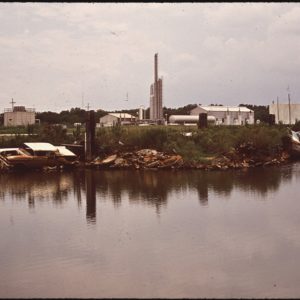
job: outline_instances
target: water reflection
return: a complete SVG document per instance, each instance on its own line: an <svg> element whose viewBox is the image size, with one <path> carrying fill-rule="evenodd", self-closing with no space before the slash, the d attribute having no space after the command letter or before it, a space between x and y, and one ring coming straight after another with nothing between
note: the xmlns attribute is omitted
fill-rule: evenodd
<svg viewBox="0 0 300 300"><path fill-rule="evenodd" d="M154 207L158 214L162 207L166 206L170 193L178 193L196 189L200 205L207 206L209 202L209 195L213 192L225 197L230 195L235 188L247 192L255 193L263 199L267 199L268 193L276 191L281 183L292 180L292 176L299 177L300 169L298 164L281 167L273 168L259 168L242 171L215 172L191 171L149 171L145 172L135 171L108 171L80 170L73 172L64 172L42 173L38 172L1 174L0 179L1 186L0 197L3 201L7 198L18 201L27 200L29 209L33 209L37 201L51 201L56 205L61 205L70 198L72 191L80 209L82 202L82 193L85 194L86 206L86 220L92 224L96 222L96 200L109 198L116 208L120 206L124 197L128 197L130 203L140 203Z"/></svg>
<svg viewBox="0 0 300 300"><path fill-rule="evenodd" d="M86 217L88 222L91 223L95 223L96 219L96 193L95 176L93 176L93 174L92 170L87 170L85 173L86 193Z"/></svg>
<svg viewBox="0 0 300 300"><path fill-rule="evenodd" d="M68 298L171 298L250 298L296 297L300 294L298 282L300 266L300 252L299 223L300 205L296 192L299 185L300 163L282 167L230 172L170 171L159 172L109 171L78 170L74 172L30 173L0 174L0 232L2 241L0 245L0 297L7 298L29 297Z"/></svg>
<svg viewBox="0 0 300 300"><path fill-rule="evenodd" d="M17 173L5 174L0 174L0 180L1 188L0 199L5 199L5 197L9 195L10 199L18 201L22 201L26 197L28 201L28 205L31 207L35 207L35 201L46 201L50 200L58 205L68 200L68 195L73 185L72 177L67 173L48 173L32 172L28 173L24 172L15 172Z"/></svg>

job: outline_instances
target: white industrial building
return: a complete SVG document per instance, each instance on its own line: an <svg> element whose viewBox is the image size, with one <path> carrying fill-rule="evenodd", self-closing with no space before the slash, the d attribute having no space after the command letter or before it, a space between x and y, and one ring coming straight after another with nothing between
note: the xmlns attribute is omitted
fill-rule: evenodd
<svg viewBox="0 0 300 300"><path fill-rule="evenodd" d="M35 124L35 110L31 108L26 108L23 106L14 106L13 108L4 110L4 126L23 126Z"/></svg>
<svg viewBox="0 0 300 300"><path fill-rule="evenodd" d="M99 123L101 127L107 127L114 126L118 124L123 125L127 125L135 123L136 117L130 114L126 113L110 113L104 116L99 119Z"/></svg>
<svg viewBox="0 0 300 300"><path fill-rule="evenodd" d="M198 115L198 117L200 113L206 113L208 117L215 117L215 125L237 125L254 124L254 111L245 107L221 106L198 106L190 111L190 115Z"/></svg>
<svg viewBox="0 0 300 300"><path fill-rule="evenodd" d="M300 121L300 104L288 104L276 103L272 103L269 107L269 113L275 115L275 123L278 124L280 122L284 124L294 124L297 122L295 121Z"/></svg>

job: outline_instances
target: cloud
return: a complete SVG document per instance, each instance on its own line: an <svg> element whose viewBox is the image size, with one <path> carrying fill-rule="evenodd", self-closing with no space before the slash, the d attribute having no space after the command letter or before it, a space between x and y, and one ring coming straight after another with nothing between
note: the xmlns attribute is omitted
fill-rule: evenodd
<svg viewBox="0 0 300 300"><path fill-rule="evenodd" d="M5 98L8 102L15 93L17 104L35 103L39 110L58 110L71 108L59 99L61 90L68 94L73 105L80 105L82 92L89 98L94 110L99 108L111 110L149 105L149 87L153 80L153 54L159 52L159 73L164 76L164 106L176 107L188 104L194 99L203 99L199 102L208 103L216 99L226 105L243 103L260 104L269 104L271 99L279 95L284 95L283 87L290 84L295 100L300 92L298 79L300 60L298 55L300 48L299 36L300 4L293 3L151 3L0 3L0 78L3 84L0 93L2 108L6 108ZM131 96L127 103L122 100L128 91ZM61 105L54 107L54 100Z"/></svg>

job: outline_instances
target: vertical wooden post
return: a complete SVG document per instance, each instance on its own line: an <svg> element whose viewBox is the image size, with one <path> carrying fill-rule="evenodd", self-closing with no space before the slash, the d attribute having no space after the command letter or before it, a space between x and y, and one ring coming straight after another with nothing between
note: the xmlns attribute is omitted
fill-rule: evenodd
<svg viewBox="0 0 300 300"><path fill-rule="evenodd" d="M279 99L277 95L277 124L279 124Z"/></svg>
<svg viewBox="0 0 300 300"><path fill-rule="evenodd" d="M207 128L208 124L207 121L207 113L200 113L199 116L198 128Z"/></svg>
<svg viewBox="0 0 300 300"><path fill-rule="evenodd" d="M87 111L86 116L86 123L85 142L85 159L86 161L90 161L94 158L95 152L95 113L92 109L91 111Z"/></svg>

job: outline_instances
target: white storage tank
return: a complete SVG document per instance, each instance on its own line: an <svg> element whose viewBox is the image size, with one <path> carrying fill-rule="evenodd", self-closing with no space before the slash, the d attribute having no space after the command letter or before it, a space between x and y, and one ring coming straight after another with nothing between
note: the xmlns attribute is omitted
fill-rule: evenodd
<svg viewBox="0 0 300 300"><path fill-rule="evenodd" d="M197 115L171 115L169 118L169 123L182 123L180 124L189 123L193 123L197 124L199 120L199 116ZM207 120L209 124L214 125L216 121L216 118L213 116L207 116Z"/></svg>
<svg viewBox="0 0 300 300"><path fill-rule="evenodd" d="M142 106L139 108L139 113L138 117L139 115L139 120L143 120L144 119L143 114L144 116L144 110Z"/></svg>

